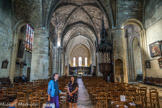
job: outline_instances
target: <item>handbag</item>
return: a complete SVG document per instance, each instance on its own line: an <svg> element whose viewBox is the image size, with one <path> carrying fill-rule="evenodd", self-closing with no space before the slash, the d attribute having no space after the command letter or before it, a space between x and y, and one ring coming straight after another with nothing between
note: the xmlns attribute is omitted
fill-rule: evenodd
<svg viewBox="0 0 162 108"><path fill-rule="evenodd" d="M43 104L43 108L55 108L55 104L53 103L48 102L45 104Z"/></svg>

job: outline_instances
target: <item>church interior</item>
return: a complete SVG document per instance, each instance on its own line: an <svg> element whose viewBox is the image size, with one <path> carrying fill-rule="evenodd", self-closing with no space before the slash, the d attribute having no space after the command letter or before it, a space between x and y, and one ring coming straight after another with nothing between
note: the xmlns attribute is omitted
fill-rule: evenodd
<svg viewBox="0 0 162 108"><path fill-rule="evenodd" d="M49 82L56 72L59 76L58 82L59 88L65 94L59 94L59 102L60 108L72 108L67 101L69 82L71 81L71 77L75 76L77 78L78 88L78 97L77 106L73 107L84 108L162 108L162 0L0 0L0 83L0 108L47 108L42 106L47 103L48 97L47 91Z"/></svg>

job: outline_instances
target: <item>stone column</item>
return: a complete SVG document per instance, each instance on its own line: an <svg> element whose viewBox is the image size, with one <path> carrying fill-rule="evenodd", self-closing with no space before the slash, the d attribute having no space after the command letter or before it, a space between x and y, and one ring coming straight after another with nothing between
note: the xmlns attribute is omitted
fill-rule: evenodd
<svg viewBox="0 0 162 108"><path fill-rule="evenodd" d="M143 78L144 80L146 76L147 78L147 75L145 65L145 61L149 59L148 54L149 56L147 48L147 40L146 42L147 38L146 40L145 30L141 30L140 35L141 39L140 40L141 50L142 64Z"/></svg>
<svg viewBox="0 0 162 108"><path fill-rule="evenodd" d="M12 83L13 83L14 79L14 76L16 64L17 53L18 47L18 36L19 34L16 29L14 32L14 33L13 37L14 35L13 40L12 52L11 59L10 67L9 74L9 78Z"/></svg>
<svg viewBox="0 0 162 108"><path fill-rule="evenodd" d="M114 79L115 77L115 62L117 59L121 59L123 62L123 70L124 78L124 82L128 82L128 78L127 67L127 54L126 43L125 34L125 30L121 28L117 29L113 29L112 31L113 39L113 47L114 61Z"/></svg>
<svg viewBox="0 0 162 108"><path fill-rule="evenodd" d="M102 76L102 74L99 70L99 63L101 63L101 59L102 59L100 55L100 53L96 53L97 59L97 64L96 62L97 70L96 75L98 76Z"/></svg>
<svg viewBox="0 0 162 108"><path fill-rule="evenodd" d="M57 48L56 55L56 74L57 72L60 76L59 67L59 48Z"/></svg>
<svg viewBox="0 0 162 108"><path fill-rule="evenodd" d="M61 59L62 55L62 49L63 48L59 47L58 52L58 72L60 76L62 75L61 72L61 66L62 60L61 62L62 58Z"/></svg>
<svg viewBox="0 0 162 108"><path fill-rule="evenodd" d="M54 56L53 59L53 68L52 72L53 74L56 73L56 55L57 47L54 47L53 50L54 50L53 55Z"/></svg>
<svg viewBox="0 0 162 108"><path fill-rule="evenodd" d="M54 49L54 54L53 67L53 73L59 73L57 74L61 75L61 49L59 47L55 46Z"/></svg>
<svg viewBox="0 0 162 108"><path fill-rule="evenodd" d="M35 80L41 79L45 79L48 78L48 74L49 60L48 55L49 45L49 41L48 39L49 35L49 31L46 29L35 29L34 39L33 48L32 55L31 68L31 72L30 77L31 77L30 81Z"/></svg>
<svg viewBox="0 0 162 108"><path fill-rule="evenodd" d="M64 74L64 52L62 47L61 49L61 53L60 56L61 54L60 58L60 62L61 70L60 68L61 74L62 77Z"/></svg>

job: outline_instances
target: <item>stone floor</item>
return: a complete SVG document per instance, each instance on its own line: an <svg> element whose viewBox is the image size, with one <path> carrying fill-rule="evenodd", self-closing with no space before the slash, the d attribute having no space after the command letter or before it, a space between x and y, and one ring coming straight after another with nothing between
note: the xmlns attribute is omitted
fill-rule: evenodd
<svg viewBox="0 0 162 108"><path fill-rule="evenodd" d="M89 98L89 96L87 90L86 90L81 78L79 78L78 81L79 88L78 97L78 102L77 107L80 108L93 108L92 104Z"/></svg>
<svg viewBox="0 0 162 108"><path fill-rule="evenodd" d="M78 102L77 107L80 108L94 108L92 104L90 98L89 100L89 96L87 90L86 90L82 80L80 77L78 80L79 89L78 96ZM156 88L158 90L160 99L159 98L160 102L160 106L162 107L162 88L161 87L157 87L143 84L144 83L136 83L139 84L141 86L145 86L149 89L148 90L151 88Z"/></svg>
<svg viewBox="0 0 162 108"><path fill-rule="evenodd" d="M159 87L148 85L141 83L136 83L141 86L147 87L148 92L147 90L148 94L149 93L149 89L152 88L156 88L157 89L159 93L159 97L160 107L162 108L162 87ZM149 94L148 95L149 97Z"/></svg>

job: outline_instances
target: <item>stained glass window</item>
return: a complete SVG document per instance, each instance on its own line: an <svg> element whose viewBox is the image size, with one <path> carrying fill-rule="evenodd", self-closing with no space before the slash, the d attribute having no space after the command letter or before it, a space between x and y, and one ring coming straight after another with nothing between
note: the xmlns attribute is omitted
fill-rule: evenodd
<svg viewBox="0 0 162 108"><path fill-rule="evenodd" d="M26 32L26 39L25 50L29 52L32 52L33 41L34 37L34 29L28 24L27 23Z"/></svg>
<svg viewBox="0 0 162 108"><path fill-rule="evenodd" d="M87 68L88 64L87 61L88 63L88 58L86 56L85 59L85 65Z"/></svg>
<svg viewBox="0 0 162 108"><path fill-rule="evenodd" d="M78 59L79 63L79 66L82 66L82 57L79 57L79 61Z"/></svg>
<svg viewBox="0 0 162 108"><path fill-rule="evenodd" d="M76 59L77 58L73 57L73 65L75 68L76 64Z"/></svg>

